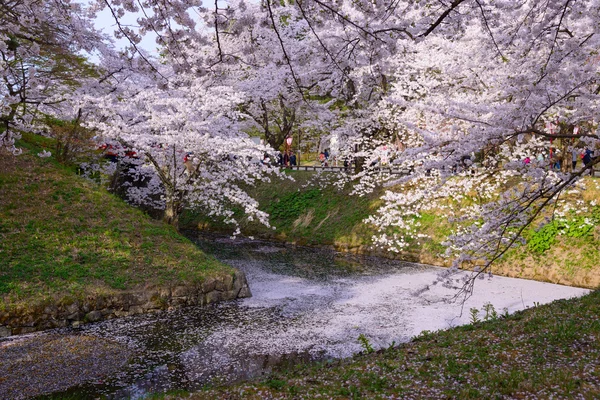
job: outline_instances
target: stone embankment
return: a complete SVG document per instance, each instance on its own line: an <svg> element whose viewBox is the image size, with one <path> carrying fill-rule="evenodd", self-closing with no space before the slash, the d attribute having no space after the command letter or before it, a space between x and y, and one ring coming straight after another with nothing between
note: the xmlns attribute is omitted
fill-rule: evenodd
<svg viewBox="0 0 600 400"><path fill-rule="evenodd" d="M19 306L14 309L0 312L0 337L68 326L76 327L83 323L92 322L144 313L155 312L189 306L201 306L216 302L250 297L251 293L244 272L236 270L235 273L207 279L201 284L195 285L168 287L160 287L143 290L118 292L112 294L88 296L84 299L64 299L54 304L43 304L32 306Z"/></svg>

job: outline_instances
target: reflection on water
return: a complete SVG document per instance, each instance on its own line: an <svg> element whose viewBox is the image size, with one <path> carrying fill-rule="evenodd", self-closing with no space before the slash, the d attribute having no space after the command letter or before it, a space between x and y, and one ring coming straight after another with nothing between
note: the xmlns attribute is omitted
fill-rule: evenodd
<svg viewBox="0 0 600 400"><path fill-rule="evenodd" d="M379 275L402 270L412 270L426 268L413 263L375 257L347 254L321 248L296 246L283 243L274 243L244 238L212 237L205 234L199 237L197 233L188 232L188 237L194 239L199 247L206 252L214 255L224 261L260 262L263 269L274 273L310 279L325 280L347 276Z"/></svg>

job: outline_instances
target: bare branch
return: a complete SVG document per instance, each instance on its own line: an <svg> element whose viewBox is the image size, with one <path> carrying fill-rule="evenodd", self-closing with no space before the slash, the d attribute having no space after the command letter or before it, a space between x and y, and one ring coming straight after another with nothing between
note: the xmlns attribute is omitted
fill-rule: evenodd
<svg viewBox="0 0 600 400"><path fill-rule="evenodd" d="M475 0L480 9L484 22L485 26L488 31L496 49L498 53L502 59L506 59L505 58L500 49L497 43L489 25L484 9L479 0Z"/></svg>
<svg viewBox="0 0 600 400"><path fill-rule="evenodd" d="M546 61L545 66L547 66L554 52L554 48L556 44L558 37L559 34L561 30L562 23L566 13L569 4L571 0L567 0L564 6L563 7L562 13L559 21L551 48Z"/></svg>
<svg viewBox="0 0 600 400"><path fill-rule="evenodd" d="M220 62L224 61L223 60L223 55L219 34L218 11L218 0L215 0L214 4L215 6L215 14L214 18L215 30L217 44Z"/></svg>

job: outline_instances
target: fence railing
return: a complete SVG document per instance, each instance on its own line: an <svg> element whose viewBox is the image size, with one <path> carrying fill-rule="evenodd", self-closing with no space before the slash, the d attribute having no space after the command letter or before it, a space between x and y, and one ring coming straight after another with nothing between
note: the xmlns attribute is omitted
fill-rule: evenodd
<svg viewBox="0 0 600 400"><path fill-rule="evenodd" d="M290 166L285 168L300 171L319 171L326 172L349 173L353 173L354 169L352 167L334 166L308 165L303 165L299 166ZM372 170L378 172L401 175L408 175L411 171L407 169L397 169L390 167L377 167ZM593 169L591 174L595 177L600 177L600 169Z"/></svg>
<svg viewBox="0 0 600 400"><path fill-rule="evenodd" d="M291 166L286 168L293 170L302 171L319 171L326 172L349 173L354 173L354 167L334 166L306 165L302 165L300 166ZM379 172L383 172L393 174L400 174L404 175L409 173L411 171L407 170L396 169L389 167L377 167L372 170Z"/></svg>

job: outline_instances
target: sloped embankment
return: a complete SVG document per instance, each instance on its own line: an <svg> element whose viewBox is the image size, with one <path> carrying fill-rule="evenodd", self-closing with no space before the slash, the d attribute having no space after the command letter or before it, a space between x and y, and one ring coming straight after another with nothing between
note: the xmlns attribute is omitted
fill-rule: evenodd
<svg viewBox="0 0 600 400"><path fill-rule="evenodd" d="M0 336L22 333L145 312L243 297L251 295L244 275L200 251L195 245L171 227L151 219L93 183L79 177L50 158L44 159L34 156L35 148L17 157L3 153L0 159Z"/></svg>

